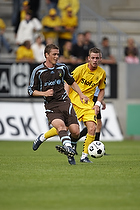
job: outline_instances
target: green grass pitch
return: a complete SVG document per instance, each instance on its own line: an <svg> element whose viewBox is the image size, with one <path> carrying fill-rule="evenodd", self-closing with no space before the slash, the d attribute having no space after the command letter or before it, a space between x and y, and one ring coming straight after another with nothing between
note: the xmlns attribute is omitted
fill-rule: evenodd
<svg viewBox="0 0 140 210"><path fill-rule="evenodd" d="M104 142L106 148L106 152L110 154L98 159L89 158L94 161L92 164L80 163L80 158L83 142L78 142L78 151L79 155L75 156L76 161L76 165L69 165L66 156L57 152L55 149L55 145L61 142L46 142L40 146L40 148L36 151L32 151L32 142L0 141L0 210L95 210L140 210L140 141L125 140L121 142Z"/></svg>

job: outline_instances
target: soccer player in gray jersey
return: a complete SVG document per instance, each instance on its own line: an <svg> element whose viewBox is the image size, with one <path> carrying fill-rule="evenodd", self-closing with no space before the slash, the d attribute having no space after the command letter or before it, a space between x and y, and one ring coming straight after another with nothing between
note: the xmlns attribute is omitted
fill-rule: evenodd
<svg viewBox="0 0 140 210"><path fill-rule="evenodd" d="M35 68L32 73L30 79L28 90L28 95L37 97L41 96L44 97L44 103L46 115L50 124L55 127L59 136L63 146L57 144L56 148L59 152L65 154L68 158L68 162L73 165L76 164L74 159L75 151L72 149L71 140L67 132L68 128L73 138L78 138L80 131L78 122L75 111L69 98L64 88L65 81L79 94L80 100L84 103L88 103L89 100L88 97L83 94L72 76L70 75L68 67L64 64L58 63L57 62L59 58L59 49L55 44L50 44L45 47L44 53L46 60L45 62ZM45 140L44 134L40 134L37 139L33 143L33 150L37 150L40 145Z"/></svg>

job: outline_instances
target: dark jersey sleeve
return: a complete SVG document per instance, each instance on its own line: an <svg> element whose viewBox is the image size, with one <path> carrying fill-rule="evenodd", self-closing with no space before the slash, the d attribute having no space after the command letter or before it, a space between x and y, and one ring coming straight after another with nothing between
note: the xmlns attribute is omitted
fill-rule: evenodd
<svg viewBox="0 0 140 210"><path fill-rule="evenodd" d="M32 95L35 89L36 90L40 90L40 82L38 76L38 67L34 69L31 75L28 88L28 93L31 97Z"/></svg>
<svg viewBox="0 0 140 210"><path fill-rule="evenodd" d="M67 66L65 66L65 73L64 80L69 84L67 85L72 85L75 81L72 75L71 75Z"/></svg>

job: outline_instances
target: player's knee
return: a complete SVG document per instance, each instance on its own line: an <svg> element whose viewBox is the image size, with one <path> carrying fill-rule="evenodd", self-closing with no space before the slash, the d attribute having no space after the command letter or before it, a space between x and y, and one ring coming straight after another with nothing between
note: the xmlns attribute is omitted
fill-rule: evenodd
<svg viewBox="0 0 140 210"><path fill-rule="evenodd" d="M79 137L80 133L80 129L78 128L77 128L73 129L73 131L71 133L72 137L77 139Z"/></svg>
<svg viewBox="0 0 140 210"><path fill-rule="evenodd" d="M95 126L89 127L88 130L88 134L91 135L95 135L96 128L96 124Z"/></svg>
<svg viewBox="0 0 140 210"><path fill-rule="evenodd" d="M57 129L58 133L59 132L63 130L66 130L67 132L67 130L66 126L62 125L59 125Z"/></svg>

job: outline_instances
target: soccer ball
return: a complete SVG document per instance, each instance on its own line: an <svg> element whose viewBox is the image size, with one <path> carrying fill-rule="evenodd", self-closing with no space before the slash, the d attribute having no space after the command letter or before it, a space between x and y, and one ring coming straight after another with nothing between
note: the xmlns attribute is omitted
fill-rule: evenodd
<svg viewBox="0 0 140 210"><path fill-rule="evenodd" d="M88 147L88 152L91 157L95 158L99 158L103 156L105 152L105 148L104 144L100 141L93 141Z"/></svg>

